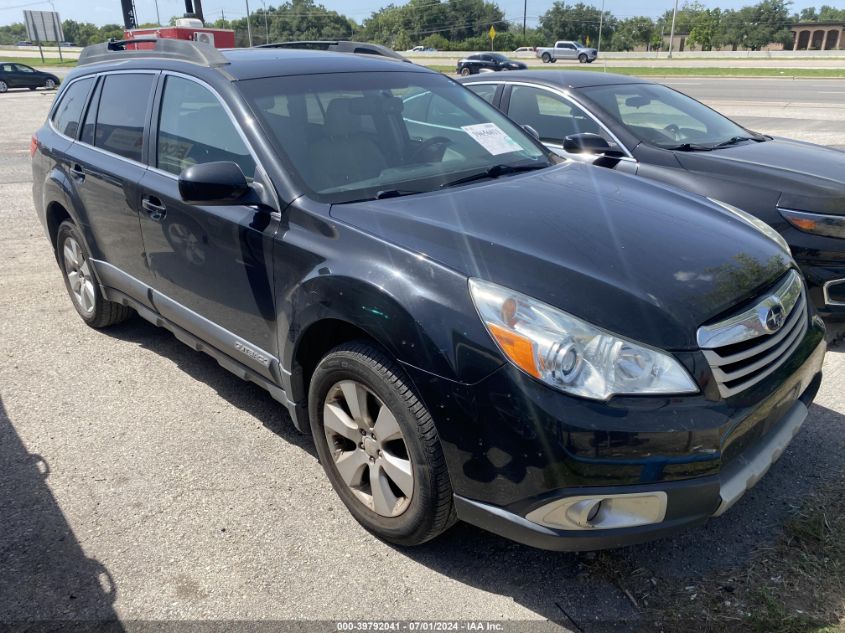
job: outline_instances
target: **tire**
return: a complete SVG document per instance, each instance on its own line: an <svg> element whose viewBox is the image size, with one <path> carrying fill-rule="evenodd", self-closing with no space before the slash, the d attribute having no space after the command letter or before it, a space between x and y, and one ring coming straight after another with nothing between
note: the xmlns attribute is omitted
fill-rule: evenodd
<svg viewBox="0 0 845 633"><path fill-rule="evenodd" d="M36 87L29 87L29 90L34 91L38 88Z"/></svg>
<svg viewBox="0 0 845 633"><path fill-rule="evenodd" d="M580 54L578 58L580 64L581 63L582 64L587 63L588 59L586 54Z"/></svg>
<svg viewBox="0 0 845 633"><path fill-rule="evenodd" d="M550 54L546 52L542 54L541 58L543 63L549 63L553 60Z"/></svg>
<svg viewBox="0 0 845 633"><path fill-rule="evenodd" d="M460 75L466 77L466 76L470 76L472 73L469 67L463 67L460 71Z"/></svg>
<svg viewBox="0 0 845 633"><path fill-rule="evenodd" d="M98 329L107 327L126 320L132 315L133 310L126 306L106 300L102 295L90 264L90 256L75 224L68 220L59 225L56 243L56 253L67 291L76 310L85 323L90 327Z"/></svg>
<svg viewBox="0 0 845 633"><path fill-rule="evenodd" d="M8 90L8 84L4 81L0 81L0 93L6 93Z"/></svg>
<svg viewBox="0 0 845 633"><path fill-rule="evenodd" d="M55 80L51 79L53 78L48 78L45 82L44 87L45 89L50 90L55 90L57 85Z"/></svg>
<svg viewBox="0 0 845 633"><path fill-rule="evenodd" d="M433 420L414 392L399 365L367 341L353 341L334 348L319 363L313 374L309 390L309 418L318 456L333 487L355 519L366 529L383 540L402 546L418 545L438 536L456 521L451 484ZM373 487L371 483L373 475L381 485Z"/></svg>

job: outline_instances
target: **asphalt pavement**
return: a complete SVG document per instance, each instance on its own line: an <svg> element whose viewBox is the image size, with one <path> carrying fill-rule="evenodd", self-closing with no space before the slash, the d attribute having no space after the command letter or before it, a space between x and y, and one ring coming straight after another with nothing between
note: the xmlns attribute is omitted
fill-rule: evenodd
<svg viewBox="0 0 845 633"><path fill-rule="evenodd" d="M529 621L558 620L571 630L592 631L611 621L621 630L636 628L639 615L620 587L583 564L584 555L535 551L462 524L422 548L396 549L372 537L351 518L323 475L310 440L295 432L283 408L257 387L240 381L205 355L190 350L166 332L138 319L102 332L85 327L74 311L32 205L28 150L31 132L42 123L53 95L40 91L0 94L0 245L4 261L0 274L0 542L0 621L120 619L125 622L156 620L269 621L293 619L520 620L508 630L529 630ZM803 430L761 483L723 517L669 540L614 551L609 559L643 568L659 583L673 583L743 562L776 536L786 516L812 489L845 470L845 345L828 352L823 385Z"/></svg>

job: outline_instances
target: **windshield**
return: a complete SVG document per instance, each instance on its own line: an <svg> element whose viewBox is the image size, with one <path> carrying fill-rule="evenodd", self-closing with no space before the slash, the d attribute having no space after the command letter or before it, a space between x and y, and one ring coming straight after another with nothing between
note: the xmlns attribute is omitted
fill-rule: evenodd
<svg viewBox="0 0 845 633"><path fill-rule="evenodd" d="M663 85L643 83L588 87L579 90L641 141L663 148L679 148L691 146L709 149L732 139L749 136L750 132L697 101Z"/></svg>
<svg viewBox="0 0 845 633"><path fill-rule="evenodd" d="M493 174L516 173L512 170L551 165L548 153L534 139L481 98L441 74L413 72L365 72L265 78L240 82L241 88L278 151L316 200L332 203L432 191L471 174L482 173L494 169Z"/></svg>

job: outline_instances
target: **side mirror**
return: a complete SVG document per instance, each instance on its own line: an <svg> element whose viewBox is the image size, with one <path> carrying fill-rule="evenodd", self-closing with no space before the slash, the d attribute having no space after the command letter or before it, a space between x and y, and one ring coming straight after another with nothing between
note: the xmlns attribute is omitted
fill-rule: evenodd
<svg viewBox="0 0 845 633"><path fill-rule="evenodd" d="M603 137L597 134L591 133L582 133L565 137L563 145L564 150L571 153L582 153L601 154L612 151L611 147Z"/></svg>
<svg viewBox="0 0 845 633"><path fill-rule="evenodd" d="M537 140L540 140L540 136L538 131L531 125L525 124L520 127L528 133Z"/></svg>
<svg viewBox="0 0 845 633"><path fill-rule="evenodd" d="M186 168L180 174L178 184L180 195L183 201L189 204L220 205L240 204L251 189L242 170L235 162L212 162L193 165Z"/></svg>

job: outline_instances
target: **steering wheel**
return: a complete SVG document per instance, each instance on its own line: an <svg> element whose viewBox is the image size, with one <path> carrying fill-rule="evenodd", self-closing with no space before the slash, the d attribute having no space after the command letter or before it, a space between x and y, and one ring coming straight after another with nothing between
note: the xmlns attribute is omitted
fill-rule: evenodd
<svg viewBox="0 0 845 633"><path fill-rule="evenodd" d="M680 140L681 134L679 126L673 123L672 123L664 127L664 130L672 135L673 140Z"/></svg>
<svg viewBox="0 0 845 633"><path fill-rule="evenodd" d="M412 163L419 162L435 162L441 160L448 145L453 143L448 137L437 136L428 139L421 143L411 154L408 161ZM438 147L442 148L437 152Z"/></svg>

